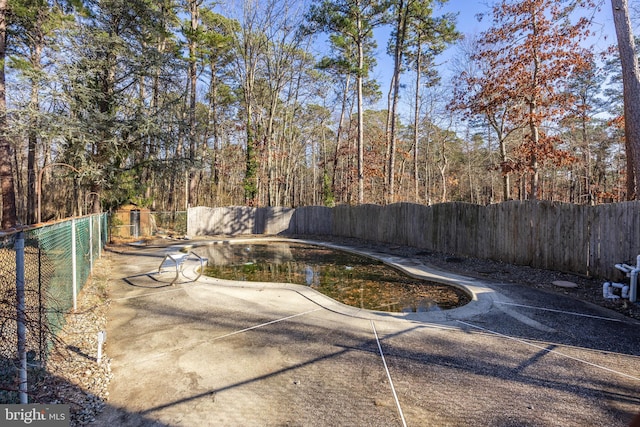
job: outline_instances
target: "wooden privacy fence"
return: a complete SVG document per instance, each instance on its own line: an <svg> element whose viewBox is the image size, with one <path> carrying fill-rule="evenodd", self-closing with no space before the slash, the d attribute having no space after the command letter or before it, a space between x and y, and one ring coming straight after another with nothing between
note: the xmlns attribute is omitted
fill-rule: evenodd
<svg viewBox="0 0 640 427"><path fill-rule="evenodd" d="M287 235L327 235L359 238L364 240L411 246L428 250L466 256L491 259L509 263L612 279L621 279L613 264L624 262L634 262L640 251L640 201L590 206L540 201L510 201L486 206L455 202L427 206L407 203L400 203L386 206L370 205L328 207L272 208L228 207L220 208L191 208L188 214L188 235L282 234Z"/></svg>

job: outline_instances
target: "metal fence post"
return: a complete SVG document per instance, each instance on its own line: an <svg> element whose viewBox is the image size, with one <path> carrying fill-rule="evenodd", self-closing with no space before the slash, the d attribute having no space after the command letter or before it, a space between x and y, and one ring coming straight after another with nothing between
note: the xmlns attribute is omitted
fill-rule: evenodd
<svg viewBox="0 0 640 427"><path fill-rule="evenodd" d="M106 218L105 214L100 214L98 217L98 258L100 258L101 257L103 241L102 230L105 221L104 219Z"/></svg>
<svg viewBox="0 0 640 427"><path fill-rule="evenodd" d="M77 309L77 258L76 253L77 249L76 244L76 220L74 217L71 222L71 242L72 264L72 286L73 306L73 310L76 311Z"/></svg>
<svg viewBox="0 0 640 427"><path fill-rule="evenodd" d="M38 320L39 342L39 349L40 361L44 361L46 356L46 348L45 323L45 311L43 293L42 256L42 245L39 239L37 241L37 275L38 291Z"/></svg>
<svg viewBox="0 0 640 427"><path fill-rule="evenodd" d="M92 215L88 217L89 223L89 256L90 270L88 271L92 272L93 270L93 264L94 260L93 255L93 244L94 246L93 233L94 219L95 215Z"/></svg>
<svg viewBox="0 0 640 427"><path fill-rule="evenodd" d="M25 263L24 240L24 232L19 232L16 238L14 247L16 256L16 293L17 315L17 337L18 341L17 345L17 349L19 361L19 398L21 404L28 404L27 385L27 365L25 311Z"/></svg>

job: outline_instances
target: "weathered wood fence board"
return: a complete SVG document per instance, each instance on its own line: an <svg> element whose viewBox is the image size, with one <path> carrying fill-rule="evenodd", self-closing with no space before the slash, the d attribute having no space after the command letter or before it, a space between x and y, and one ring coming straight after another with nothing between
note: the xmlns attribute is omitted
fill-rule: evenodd
<svg viewBox="0 0 640 427"><path fill-rule="evenodd" d="M330 235L333 231L333 217L331 209L332 208L320 206L298 207L293 214L291 224L286 231L290 234L323 235ZM279 234L279 232L274 233L275 234Z"/></svg>
<svg viewBox="0 0 640 427"><path fill-rule="evenodd" d="M612 276L611 268L615 263L624 262L635 264L637 255L640 254L640 202L634 202L600 205L590 208L589 215L589 255L588 259L589 271L593 274L599 276Z"/></svg>
<svg viewBox="0 0 640 427"><path fill-rule="evenodd" d="M540 201L510 201L486 206L455 202L428 206L406 203L400 203L386 206L370 205L327 207L314 206L295 209L285 208L259 208L237 207L213 208L200 207L190 209L188 216L188 235L282 234L343 236L387 243L405 245L458 255L492 259L509 263L616 279L621 277L613 265L620 262L635 262L636 255L640 254L640 202L633 202L588 206Z"/></svg>

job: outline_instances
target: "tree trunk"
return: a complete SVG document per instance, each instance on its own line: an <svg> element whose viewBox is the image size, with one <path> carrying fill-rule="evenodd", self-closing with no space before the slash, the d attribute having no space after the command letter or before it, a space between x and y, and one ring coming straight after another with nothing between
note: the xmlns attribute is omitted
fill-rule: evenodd
<svg viewBox="0 0 640 427"><path fill-rule="evenodd" d="M209 107L207 125L207 139L208 141L209 131L208 127L210 122L213 125L211 130L213 139L211 166L212 170L212 183L214 192L214 196L212 202L213 206L218 206L220 195L220 163L219 159L220 153L220 124L218 118L217 98L218 96L218 81L215 57L210 60L211 78L209 92Z"/></svg>
<svg viewBox="0 0 640 427"><path fill-rule="evenodd" d="M529 166L532 172L531 183L531 199L534 200L538 199L539 194L539 161L538 156L540 140L540 134L538 124L538 105L535 93L539 86L538 76L540 69L540 64L541 60L537 50L534 46L533 59L533 65L531 87L533 89L528 102L529 108L529 128L531 133L530 138L531 150L530 162ZM538 33L538 22L535 14L532 14L532 32L535 37Z"/></svg>
<svg viewBox="0 0 640 427"><path fill-rule="evenodd" d="M190 30L194 33L189 41L189 69L190 91L189 118L189 172L188 205L193 206L197 204L197 190L199 182L199 175L194 168L194 163L196 159L197 148L196 133L197 71L197 63L196 59L197 53L197 42L195 38L195 34L197 30L199 21L199 5L202 0L189 0L190 22L191 26Z"/></svg>
<svg viewBox="0 0 640 427"><path fill-rule="evenodd" d="M274 128L278 105L278 89L275 89L271 94L271 100L269 108L265 139L266 156L267 194L267 206L279 206L277 170L277 159L275 159L276 138Z"/></svg>
<svg viewBox="0 0 640 427"><path fill-rule="evenodd" d="M395 202L395 161L396 141L397 109L399 94L401 66L403 55L407 22L406 15L407 13L404 1L400 0L398 6L398 13L396 25L396 36L394 54L394 71L392 81L392 96L389 114L390 118L390 127L388 139L389 148L388 149L389 154L388 163L388 200L391 204Z"/></svg>
<svg viewBox="0 0 640 427"><path fill-rule="evenodd" d="M624 103L625 131L625 144L627 155L627 200L640 199L640 191L638 191L637 179L640 175L640 105L638 101L640 97L640 72L638 66L638 59L635 53L635 44L630 21L628 0L612 0L612 8L622 68Z"/></svg>
<svg viewBox="0 0 640 427"><path fill-rule="evenodd" d="M341 146L341 141L344 128L344 120L346 112L348 101L348 96L350 88L351 74L346 75L345 87L342 99L341 111L338 125L338 129L336 133L336 139L335 154L333 164L333 171L331 188L334 195L337 194L337 185L336 181L338 164Z"/></svg>
<svg viewBox="0 0 640 427"><path fill-rule="evenodd" d="M243 32L241 43L238 47L241 51L239 68L243 69L242 84L245 111L246 140L245 173L243 184L245 203L250 206L257 206L258 202L258 160L256 134L253 128L254 127L253 108L254 104L257 61L257 52L258 46L251 29L255 23L256 18L253 11L256 8L254 2L247 2L244 8L244 17L245 25L249 26L241 31Z"/></svg>
<svg viewBox="0 0 640 427"><path fill-rule="evenodd" d="M393 116L391 107L392 103L393 89L395 86L395 81L396 77L393 73L391 80L387 97L387 118L385 132L385 141L386 145L385 154L383 165L384 189L383 199L388 203L388 187L389 165L391 154L391 123Z"/></svg>
<svg viewBox="0 0 640 427"><path fill-rule="evenodd" d="M502 172L503 194L503 200L506 201L511 199L511 191L510 172ZM508 157L506 144L506 140L500 133L498 136L500 155L501 160L503 163L508 161Z"/></svg>
<svg viewBox="0 0 640 427"><path fill-rule="evenodd" d="M11 147L6 135L7 131L6 103L5 80L6 38L7 23L6 25L7 0L0 0L0 186L2 193L2 217L1 221L2 229L8 229L17 226L17 220L15 194L12 164Z"/></svg>
<svg viewBox="0 0 640 427"><path fill-rule="evenodd" d="M414 192L414 196L416 203L419 199L419 176L418 169L419 151L418 147L419 137L419 124L420 102L420 95L421 75L422 69L421 65L422 55L421 43L417 43L416 68L416 84L415 86L416 90L414 106L414 118L413 141L414 151L413 156Z"/></svg>
<svg viewBox="0 0 640 427"><path fill-rule="evenodd" d="M36 165L36 160L38 136L37 132L39 119L38 118L40 112L39 97L40 85L37 75L31 79L31 89L29 115L31 115L30 119L30 127L28 133L28 144L27 167L28 172L27 181L27 224L33 224L36 220L36 178L37 174ZM41 71L41 59L44 41L44 37L41 37L41 32L37 32L37 36L31 55L31 63L35 70Z"/></svg>
<svg viewBox="0 0 640 427"><path fill-rule="evenodd" d="M447 192L446 171L448 164L448 162L446 157L443 153L442 158L442 163L438 164L438 169L439 169L442 186L441 191L441 198L440 202L443 203L447 202Z"/></svg>
<svg viewBox="0 0 640 427"><path fill-rule="evenodd" d="M504 123L505 123L504 116L500 117L495 113L491 114L487 111L486 118L490 127L495 131L498 142L501 165L506 165L509 160L507 149L507 134L505 134L505 130ZM511 200L511 187L510 172L501 167L502 179L503 201Z"/></svg>
<svg viewBox="0 0 640 427"><path fill-rule="evenodd" d="M364 134L363 111L363 83L364 63L364 41L360 37L357 44L358 56L358 73L356 81L357 81L357 113L358 117L357 142L358 157L357 162L358 202L358 204L364 204ZM358 19L358 34L361 34L362 30L362 23L359 17Z"/></svg>

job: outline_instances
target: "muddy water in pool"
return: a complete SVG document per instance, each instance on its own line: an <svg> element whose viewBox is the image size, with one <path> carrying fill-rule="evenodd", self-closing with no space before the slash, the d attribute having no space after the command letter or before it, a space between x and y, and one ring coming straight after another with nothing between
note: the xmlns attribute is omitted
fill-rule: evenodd
<svg viewBox="0 0 640 427"><path fill-rule="evenodd" d="M208 258L208 266L204 273L208 276L231 280L246 281L290 283L308 286L342 303L359 308L391 312L420 312L456 308L471 301L466 293L455 287L412 278L391 267L373 259L325 247L291 242L271 242L256 244L234 244L209 246L198 251Z"/></svg>

